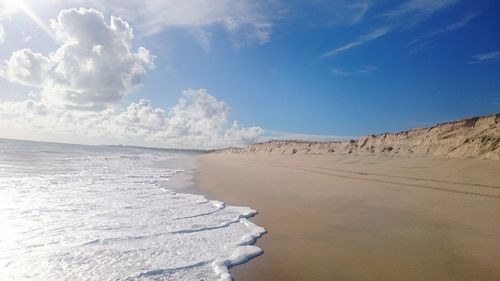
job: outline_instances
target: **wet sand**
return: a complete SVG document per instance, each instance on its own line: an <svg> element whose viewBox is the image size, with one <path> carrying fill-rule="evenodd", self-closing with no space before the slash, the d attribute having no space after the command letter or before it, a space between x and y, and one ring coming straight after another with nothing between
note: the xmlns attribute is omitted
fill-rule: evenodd
<svg viewBox="0 0 500 281"><path fill-rule="evenodd" d="M269 231L257 243L265 253L243 265L230 270L237 281L256 280L500 280L500 161L417 158L335 156L240 154L212 154L198 156L199 166L195 183L200 192L229 204L250 206L260 212L252 220Z"/></svg>

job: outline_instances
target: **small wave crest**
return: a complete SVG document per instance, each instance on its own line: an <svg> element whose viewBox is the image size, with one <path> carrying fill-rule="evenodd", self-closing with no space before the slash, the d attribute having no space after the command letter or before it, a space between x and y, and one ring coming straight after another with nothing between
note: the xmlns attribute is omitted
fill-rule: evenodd
<svg viewBox="0 0 500 281"><path fill-rule="evenodd" d="M18 147L24 152L18 156L10 150L8 156L0 159L0 166L4 167L0 179L2 194L0 198L0 223L2 227L0 234L0 280L220 280L231 280L228 269L262 253L261 249L252 245L266 231L248 220L257 211L244 207L227 206L222 202L208 199L202 196L182 193L169 189L169 184L176 182L176 175L184 172L179 165L179 155L169 152L100 148L78 146L78 153L72 153L67 144L59 152L57 145L51 144L51 157L47 159L43 144L31 143L32 148ZM38 161L26 169L10 168L9 163L17 161L16 157L29 157ZM8 148L17 149L15 143Z"/></svg>

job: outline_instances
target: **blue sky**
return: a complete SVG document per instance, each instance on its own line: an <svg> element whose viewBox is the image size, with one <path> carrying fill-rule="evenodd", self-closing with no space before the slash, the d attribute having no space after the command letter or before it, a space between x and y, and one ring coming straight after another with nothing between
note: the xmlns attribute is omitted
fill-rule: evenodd
<svg viewBox="0 0 500 281"><path fill-rule="evenodd" d="M167 73L167 85L152 83L151 88L146 86L141 92L161 92L162 87L170 90L167 98L163 95L151 98L167 107L179 90L189 87L205 87L232 106L234 116L244 124L258 124L275 130L338 135L354 135L397 130L475 115L487 114L500 111L500 61L469 65L474 55L500 50L500 31L498 25L499 3L473 3L466 1L432 15L413 26L405 26L404 22L395 22L394 30L377 39L333 57L320 58L321 54L353 41L358 37L380 27L391 25L378 18L388 7L374 7L360 23L348 25L324 25L313 21L324 16L307 5L301 6L308 10L306 17L287 19L275 26L270 42L263 45L235 49L223 34L217 34L210 51L206 54L196 46L191 46L193 40L184 34L170 34L166 32L159 35L167 42L171 40L175 42L169 63L173 73ZM460 29L425 38L425 34L438 31L477 13L481 13ZM419 38L423 46L407 46L411 41ZM368 73L357 73L370 66ZM334 69L343 72L335 74Z"/></svg>
<svg viewBox="0 0 500 281"><path fill-rule="evenodd" d="M500 1L422 0L390 1L236 1L242 5L229 5L224 1L214 1L209 14L195 9L209 9L199 3L209 2L197 0L177 10L175 0L167 7L149 7L176 10L157 19L146 13L138 17L131 16L139 4L128 1L106 4L95 1L69 1L44 8L25 2L47 25L63 9L81 7L94 8L103 14L106 20L113 15L122 17L134 29L133 51L142 46L154 56L154 68L147 68L137 87L123 95L117 103L122 107L146 98L153 107L163 109L167 119L185 89L206 89L207 94L227 104L228 115L222 128L229 128L235 119L242 129L259 127L264 132L296 133L339 136L354 136L419 127L466 117L500 112ZM13 12L2 20L6 35L0 51L1 60L7 60L14 51L25 48L48 55L62 44L49 38L30 17L18 12ZM3 89L3 101L24 100L16 93L34 91L25 83L14 83L7 77L0 85ZM43 92L37 101L45 100Z"/></svg>

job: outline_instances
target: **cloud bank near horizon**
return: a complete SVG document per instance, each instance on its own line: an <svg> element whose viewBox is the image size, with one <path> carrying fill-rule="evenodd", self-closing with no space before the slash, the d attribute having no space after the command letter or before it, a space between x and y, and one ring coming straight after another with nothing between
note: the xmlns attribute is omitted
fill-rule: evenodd
<svg viewBox="0 0 500 281"><path fill-rule="evenodd" d="M261 140L265 131L259 127L240 127L235 120L228 128L230 107L222 101L218 100L204 89L194 90L190 89L183 92L182 96L174 106L167 111L153 106L149 100L144 99L130 104L125 108L110 107L102 111L69 110L31 99L19 102L0 102L0 130L4 133L3 137L89 144L114 144L141 145L170 148L189 148L206 149L233 146L241 146Z"/></svg>

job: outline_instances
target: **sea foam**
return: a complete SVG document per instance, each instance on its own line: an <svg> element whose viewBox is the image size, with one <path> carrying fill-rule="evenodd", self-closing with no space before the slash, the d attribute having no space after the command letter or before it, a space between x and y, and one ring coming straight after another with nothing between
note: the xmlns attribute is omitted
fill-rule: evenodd
<svg viewBox="0 0 500 281"><path fill-rule="evenodd" d="M207 199L203 196L183 193L170 188L176 181L176 176L184 173L180 164L184 155L173 152L133 148L93 147L0 140L0 280L232 280L228 269L262 253L261 249L252 244L266 231L248 220L256 211L246 207L227 206L222 202Z"/></svg>

